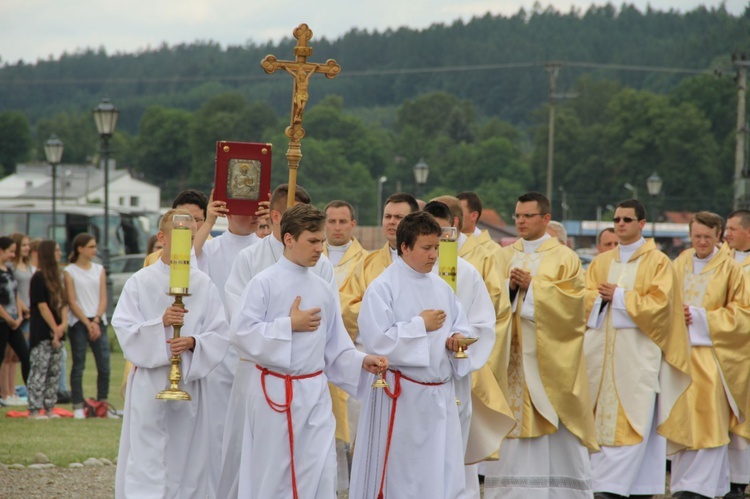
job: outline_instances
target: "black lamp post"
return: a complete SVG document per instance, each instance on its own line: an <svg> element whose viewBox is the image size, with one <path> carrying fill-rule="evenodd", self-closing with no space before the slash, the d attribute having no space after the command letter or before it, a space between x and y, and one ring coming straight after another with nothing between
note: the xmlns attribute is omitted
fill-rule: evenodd
<svg viewBox="0 0 750 499"><path fill-rule="evenodd" d="M415 197L419 197L421 193L421 188L427 181L430 169L429 165L425 162L423 158L419 158L421 159L414 165L413 170L414 177L415 181Z"/></svg>
<svg viewBox="0 0 750 499"><path fill-rule="evenodd" d="M652 201L652 232L652 238L655 238L655 226L657 218L656 213L656 200L660 193L662 188L663 181L655 171L646 181L647 187L648 192L651 197Z"/></svg>
<svg viewBox="0 0 750 499"><path fill-rule="evenodd" d="M44 149L47 162L50 164L52 172L52 234L51 239L56 241L56 204L57 200L56 183L56 167L60 164L64 148L63 142L59 140L55 134L52 134L48 140L45 143Z"/></svg>
<svg viewBox="0 0 750 499"><path fill-rule="evenodd" d="M104 221L103 250L102 256L106 277L107 299L107 310L111 317L112 292L112 284L109 271L110 261L109 234L109 142L115 130L119 112L106 96L93 111L94 118L98 132L101 138L101 150L104 174Z"/></svg>

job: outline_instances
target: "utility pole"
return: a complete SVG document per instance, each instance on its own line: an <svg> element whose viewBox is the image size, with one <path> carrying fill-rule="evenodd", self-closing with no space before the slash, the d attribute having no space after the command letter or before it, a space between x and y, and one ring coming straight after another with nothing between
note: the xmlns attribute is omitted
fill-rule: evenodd
<svg viewBox="0 0 750 499"><path fill-rule="evenodd" d="M552 207L553 182L554 160L554 135L556 80L561 64L556 62L545 63L545 70L548 72L550 80L549 95L549 113L548 136L547 169L546 195Z"/></svg>
<svg viewBox="0 0 750 499"><path fill-rule="evenodd" d="M747 80L747 69L750 65L750 61L748 61L744 53L739 58L732 54L733 63L737 69L736 82L737 80L737 110L736 143L734 181L735 184L734 209L746 208L750 206L750 192L748 192L748 181L745 177L746 172L745 167L746 135L747 131L746 126L746 102Z"/></svg>

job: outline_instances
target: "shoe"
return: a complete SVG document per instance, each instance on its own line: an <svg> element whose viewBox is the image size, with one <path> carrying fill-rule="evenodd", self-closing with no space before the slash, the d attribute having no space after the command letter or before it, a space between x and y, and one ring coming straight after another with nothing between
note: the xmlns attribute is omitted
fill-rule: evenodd
<svg viewBox="0 0 750 499"><path fill-rule="evenodd" d="M28 417L29 419L34 420L45 420L49 419L47 415L41 414L37 412L35 413L31 413Z"/></svg>
<svg viewBox="0 0 750 499"><path fill-rule="evenodd" d="M84 419L86 418L85 413L83 408L78 408L74 410L74 419Z"/></svg>
<svg viewBox="0 0 750 499"><path fill-rule="evenodd" d="M117 413L109 411L107 413L107 418L110 419L120 419L120 417Z"/></svg>
<svg viewBox="0 0 750 499"><path fill-rule="evenodd" d="M595 492L594 495L594 499L617 499L626 497L627 496L623 496L609 492Z"/></svg>
<svg viewBox="0 0 750 499"><path fill-rule="evenodd" d="M54 413L50 411L49 414L48 419L58 419L62 417L58 414Z"/></svg>
<svg viewBox="0 0 750 499"><path fill-rule="evenodd" d="M730 486L730 492L725 495L723 499L743 499L748 497L745 492L746 488L747 488L747 484L731 483Z"/></svg>
<svg viewBox="0 0 750 499"><path fill-rule="evenodd" d="M27 401L21 398L16 395L12 395L4 399L7 406L23 406L27 405Z"/></svg>

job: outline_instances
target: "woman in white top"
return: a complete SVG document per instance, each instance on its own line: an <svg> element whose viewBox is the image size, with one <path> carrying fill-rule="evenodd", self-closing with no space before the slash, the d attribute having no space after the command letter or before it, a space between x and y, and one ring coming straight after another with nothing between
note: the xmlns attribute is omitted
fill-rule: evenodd
<svg viewBox="0 0 750 499"><path fill-rule="evenodd" d="M106 332L106 319L105 312L107 303L106 278L102 265L92 262L97 253L97 242L91 234L81 233L74 238L68 264L64 273L65 285L69 306L69 335L73 360L70 381L75 418L84 418L82 380L86 357L86 344L91 345L97 369L97 400L107 400L108 396L110 373L110 355L108 338Z"/></svg>

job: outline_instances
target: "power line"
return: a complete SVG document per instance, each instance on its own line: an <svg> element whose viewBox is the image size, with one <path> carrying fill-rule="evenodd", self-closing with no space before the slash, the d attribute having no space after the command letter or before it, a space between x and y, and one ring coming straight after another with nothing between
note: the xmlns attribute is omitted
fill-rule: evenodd
<svg viewBox="0 0 750 499"><path fill-rule="evenodd" d="M128 84L151 83L170 83L220 81L270 81L265 73L233 76L167 76L163 77L71 78L49 79L42 80L32 79L15 79L7 81L0 80L0 85L61 85L84 84ZM550 61L535 61L512 63L413 68L373 69L354 71L342 71L339 78L354 77L384 76L418 74L520 69L537 67L544 68ZM570 61L557 61L553 62L563 67L568 67L643 72L653 72L679 74L712 74L715 70L709 69L696 69L675 67L593 63Z"/></svg>

